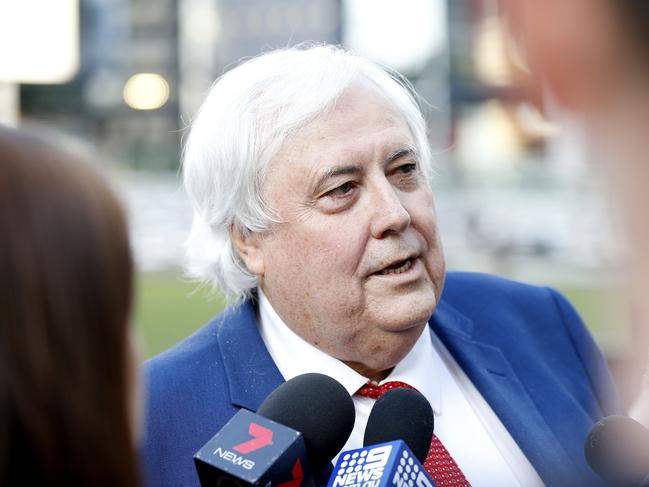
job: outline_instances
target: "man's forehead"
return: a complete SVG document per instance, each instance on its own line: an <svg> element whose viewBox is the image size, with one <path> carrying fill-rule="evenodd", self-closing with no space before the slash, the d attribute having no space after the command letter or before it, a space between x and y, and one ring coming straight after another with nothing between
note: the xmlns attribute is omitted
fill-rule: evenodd
<svg viewBox="0 0 649 487"><path fill-rule="evenodd" d="M327 111L313 121L312 125L316 131L318 127L324 127L342 119L345 120L353 120L360 117L363 117L370 113L376 118L375 122L382 122L395 124L405 122L404 117L393 101L375 87L366 83L362 85L353 85L345 91Z"/></svg>
<svg viewBox="0 0 649 487"><path fill-rule="evenodd" d="M416 151L413 135L405 119L391 102L374 87L356 86L346 91L331 108L286 138L280 150L273 159L271 166L291 165L283 167L283 172L291 171L294 176L302 177L306 175L313 182L325 173L334 171L341 167L358 166L376 159L389 159L393 153L404 151L415 155Z"/></svg>
<svg viewBox="0 0 649 487"><path fill-rule="evenodd" d="M358 137L359 133L371 139L373 135L381 133L380 145L388 149L392 147L414 145L414 138L404 117L394 107L372 100L362 105L357 103L345 105L336 105L335 109L328 112L315 119L296 133L287 141L289 146L301 149L312 147L316 144L323 144L327 150L339 150L347 154L364 152L366 148ZM373 105L374 110L368 111L369 105ZM374 147L377 141L372 140ZM357 129L362 126L362 131Z"/></svg>
<svg viewBox="0 0 649 487"><path fill-rule="evenodd" d="M361 167L372 161L378 161L386 164L394 160L395 155L418 157L418 152L414 139L405 123L396 123L398 118L386 117L385 124L377 125L375 132L370 127L366 132L367 138L357 138L353 132L348 133L314 125L307 131L295 136L285 146L279 158L288 161L292 161L292 170L300 170L306 172L310 178L320 178L324 173L336 171L342 167L357 166ZM386 126L392 129L386 131Z"/></svg>

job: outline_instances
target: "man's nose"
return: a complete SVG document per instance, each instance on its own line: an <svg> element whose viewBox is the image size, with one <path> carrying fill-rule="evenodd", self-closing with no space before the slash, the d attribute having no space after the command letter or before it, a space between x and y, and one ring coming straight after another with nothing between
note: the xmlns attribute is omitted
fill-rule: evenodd
<svg viewBox="0 0 649 487"><path fill-rule="evenodd" d="M377 186L372 203L373 209L370 225L372 237L379 239L383 238L392 233L399 233L406 229L410 224L411 220L410 214L407 210L402 201L398 190L391 185L386 180L385 184L381 184Z"/></svg>

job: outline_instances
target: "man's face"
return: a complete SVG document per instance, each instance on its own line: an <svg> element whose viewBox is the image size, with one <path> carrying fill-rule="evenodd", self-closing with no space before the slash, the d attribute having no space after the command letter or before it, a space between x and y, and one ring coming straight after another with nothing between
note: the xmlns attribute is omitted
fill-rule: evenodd
<svg viewBox="0 0 649 487"><path fill-rule="evenodd" d="M282 221L258 239L260 285L279 315L293 331L312 344L369 377L391 368L406 355L421 333L439 300L444 281L444 258L438 235L432 194L422 172L411 134L404 120L380 94L368 85L357 85L344 94L331 113L317 120L291 139L269 165L265 185L265 197Z"/></svg>

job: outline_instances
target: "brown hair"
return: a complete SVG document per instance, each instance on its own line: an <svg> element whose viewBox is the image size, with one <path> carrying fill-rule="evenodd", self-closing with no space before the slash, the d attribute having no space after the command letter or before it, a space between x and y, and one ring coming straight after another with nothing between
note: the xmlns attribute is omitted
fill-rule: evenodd
<svg viewBox="0 0 649 487"><path fill-rule="evenodd" d="M133 486L137 484L137 469L128 403L132 378L129 370L128 326L132 295L132 262L124 214L113 193L95 172L75 158L35 136L14 130L0 128L0 306L0 484L101 485Z"/></svg>
<svg viewBox="0 0 649 487"><path fill-rule="evenodd" d="M619 12L621 20L625 27L637 51L641 56L640 61L649 66L649 3L645 0L610 0L610 4Z"/></svg>

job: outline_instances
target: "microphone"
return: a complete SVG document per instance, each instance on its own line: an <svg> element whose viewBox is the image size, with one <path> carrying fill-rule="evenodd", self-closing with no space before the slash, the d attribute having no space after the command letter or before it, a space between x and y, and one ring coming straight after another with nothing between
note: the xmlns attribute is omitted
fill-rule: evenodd
<svg viewBox="0 0 649 487"><path fill-rule="evenodd" d="M420 463L424 463L429 452L434 430L434 417L432 408L426 398L416 390L405 388L397 388L389 391L380 396L376 401L369 416L364 436L364 446L392 441L400 439L404 441L413 453Z"/></svg>
<svg viewBox="0 0 649 487"><path fill-rule="evenodd" d="M282 384L267 397L259 408L257 414L242 409L209 441L194 455L194 461L201 485L206 486L259 486L298 487L315 485L313 473L323 469L344 445L352 431L355 419L355 411L351 397L340 383L325 375L311 373L298 376Z"/></svg>
<svg viewBox="0 0 649 487"><path fill-rule="evenodd" d="M435 484L422 465L427 456L433 435L434 419L432 408L423 395L414 389L398 388L386 392L377 399L370 413L365 431L363 448L343 452L339 457L327 487L435 487Z"/></svg>
<svg viewBox="0 0 649 487"><path fill-rule="evenodd" d="M618 487L649 487L649 431L637 421L622 415L613 415L605 418L596 423L587 437L584 446L584 454L589 465L599 476L612 485Z"/></svg>
<svg viewBox="0 0 649 487"><path fill-rule="evenodd" d="M258 409L258 414L302 433L311 466L317 470L327 465L345 444L353 429L355 421L355 409L351 396L341 384L329 376L317 373L309 373L295 377L279 387L269 395Z"/></svg>

